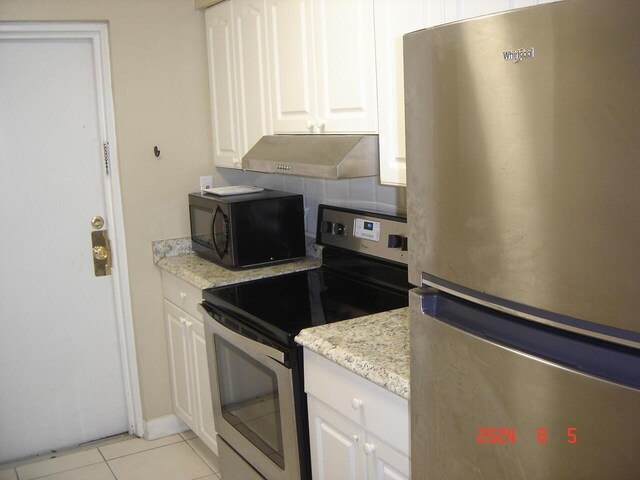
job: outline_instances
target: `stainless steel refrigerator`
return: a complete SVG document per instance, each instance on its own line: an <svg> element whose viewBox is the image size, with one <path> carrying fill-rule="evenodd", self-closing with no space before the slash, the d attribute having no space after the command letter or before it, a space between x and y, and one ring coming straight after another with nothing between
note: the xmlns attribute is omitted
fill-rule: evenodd
<svg viewBox="0 0 640 480"><path fill-rule="evenodd" d="M410 282L418 288L411 292L411 455L413 479L640 479L640 3L636 0L567 0L420 30L404 36Z"/></svg>

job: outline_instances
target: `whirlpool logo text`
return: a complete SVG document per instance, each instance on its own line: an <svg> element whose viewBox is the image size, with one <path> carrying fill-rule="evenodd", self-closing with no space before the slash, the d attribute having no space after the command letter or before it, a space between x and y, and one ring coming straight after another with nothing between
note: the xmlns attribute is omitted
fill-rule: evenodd
<svg viewBox="0 0 640 480"><path fill-rule="evenodd" d="M535 48L531 47L532 48L522 48L515 50L507 50L503 52L503 56L505 61L513 61L515 64L525 59L534 58L535 56Z"/></svg>

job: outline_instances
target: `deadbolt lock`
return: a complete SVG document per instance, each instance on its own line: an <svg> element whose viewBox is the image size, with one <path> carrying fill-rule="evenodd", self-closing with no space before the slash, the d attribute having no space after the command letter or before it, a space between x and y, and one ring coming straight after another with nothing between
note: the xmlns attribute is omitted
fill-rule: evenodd
<svg viewBox="0 0 640 480"><path fill-rule="evenodd" d="M104 220L102 217L98 216L94 216L91 220L91 224L93 228L97 230L101 229L104 225Z"/></svg>

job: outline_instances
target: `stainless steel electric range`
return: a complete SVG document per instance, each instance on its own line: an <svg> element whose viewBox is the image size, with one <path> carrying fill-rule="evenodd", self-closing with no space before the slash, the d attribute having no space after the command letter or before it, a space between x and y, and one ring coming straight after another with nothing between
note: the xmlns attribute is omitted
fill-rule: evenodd
<svg viewBox="0 0 640 480"><path fill-rule="evenodd" d="M320 205L318 212L317 243L323 246L322 266L318 268L204 291L201 310L204 314L209 368L222 474L225 480L279 479L294 480L311 479L306 401L303 376L302 349L293 339L302 329L407 306L408 302L406 219L370 212Z"/></svg>

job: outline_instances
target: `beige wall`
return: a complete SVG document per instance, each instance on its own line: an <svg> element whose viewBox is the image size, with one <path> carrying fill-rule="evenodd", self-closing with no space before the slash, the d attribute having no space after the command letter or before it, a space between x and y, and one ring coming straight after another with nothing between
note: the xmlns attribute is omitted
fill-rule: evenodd
<svg viewBox="0 0 640 480"><path fill-rule="evenodd" d="M172 413L163 319L160 274L152 262L151 240L188 236L187 192L198 189L198 176L213 173L210 144L210 126L204 13L194 9L192 0L0 0L0 20L85 20L109 22L110 49L119 161L138 363L142 393L143 415L146 420ZM162 153L160 160L153 156L153 145L158 145Z"/></svg>

